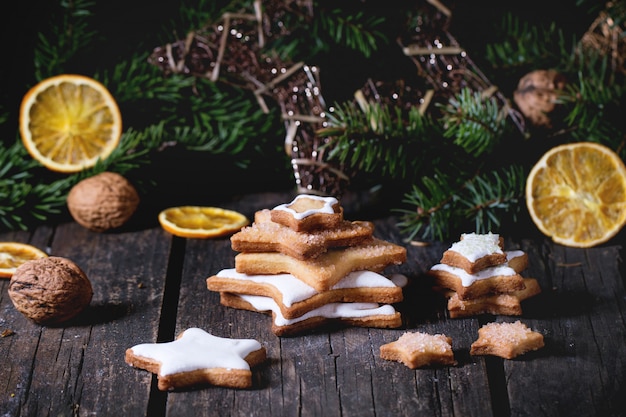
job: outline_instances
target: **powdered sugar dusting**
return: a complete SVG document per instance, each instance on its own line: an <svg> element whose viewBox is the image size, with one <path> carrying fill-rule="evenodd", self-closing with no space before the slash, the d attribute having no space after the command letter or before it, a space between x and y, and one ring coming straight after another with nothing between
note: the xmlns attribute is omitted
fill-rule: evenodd
<svg viewBox="0 0 626 417"><path fill-rule="evenodd" d="M421 353L429 352L432 353L439 353L443 354L450 351L451 347L446 336L442 334L437 334L433 335L419 332L405 332L396 342L399 348L408 352Z"/></svg>
<svg viewBox="0 0 626 417"><path fill-rule="evenodd" d="M481 234L471 233L462 235L462 239L451 246L449 250L459 253L472 262L474 262L478 259L491 254L502 254L503 252L499 243L499 235L490 232L486 234Z"/></svg>

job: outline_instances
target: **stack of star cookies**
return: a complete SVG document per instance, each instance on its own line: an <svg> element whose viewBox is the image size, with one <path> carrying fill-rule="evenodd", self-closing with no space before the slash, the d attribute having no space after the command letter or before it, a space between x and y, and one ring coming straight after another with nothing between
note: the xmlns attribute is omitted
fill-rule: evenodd
<svg viewBox="0 0 626 417"><path fill-rule="evenodd" d="M428 273L433 277L435 287L442 290L448 301L447 305L450 317L454 318L485 314L518 316L522 314L521 302L540 293L541 290L535 278L524 278L520 274L528 265L528 255L521 250L511 251L504 251L503 239L497 234L490 233L484 234L471 233L462 235L460 240L445 251L439 264L432 266Z"/></svg>
<svg viewBox="0 0 626 417"><path fill-rule="evenodd" d="M374 226L371 222L349 221L343 218L343 209L336 198L302 194L296 197L292 202L256 212L253 223L231 236L231 248L239 253L235 257L235 268L222 270L207 279L207 289L220 293L220 302L224 306L272 314L272 332L278 336L293 335L317 328L329 322L338 322L348 325L368 327L395 328L401 326L401 316L392 305L403 300L402 288L406 283L406 277L396 274L389 278L381 274L389 266L406 262L406 248L377 238L373 236Z"/></svg>

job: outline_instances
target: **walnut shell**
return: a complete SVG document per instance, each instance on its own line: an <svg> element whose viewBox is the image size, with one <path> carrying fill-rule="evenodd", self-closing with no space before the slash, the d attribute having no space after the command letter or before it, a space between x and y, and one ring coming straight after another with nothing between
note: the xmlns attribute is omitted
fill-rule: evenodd
<svg viewBox="0 0 626 417"><path fill-rule="evenodd" d="M45 258L28 261L16 268L9 284L8 293L16 309L28 318L36 323L44 325L50 325L62 323L78 315L91 301L93 294L92 286L84 272L71 260L65 258L52 256Z"/></svg>
<svg viewBox="0 0 626 417"><path fill-rule="evenodd" d="M555 70L535 70L522 77L514 94L514 100L523 115L535 126L549 129L553 127L553 121L551 115L558 106L558 100L559 96L566 85L566 78Z"/></svg>
<svg viewBox="0 0 626 417"><path fill-rule="evenodd" d="M104 172L85 179L76 184L70 191L67 198L67 205L70 213L76 222L89 229L97 232L101 232L119 227L126 223L132 216L137 208L140 200L137 191L129 181L119 174L111 172Z"/></svg>

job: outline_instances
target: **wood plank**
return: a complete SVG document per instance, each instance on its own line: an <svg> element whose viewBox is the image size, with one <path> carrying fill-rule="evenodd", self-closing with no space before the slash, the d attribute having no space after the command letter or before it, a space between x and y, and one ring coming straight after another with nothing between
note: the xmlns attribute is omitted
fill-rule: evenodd
<svg viewBox="0 0 626 417"><path fill-rule="evenodd" d="M218 294L206 290L206 278L224 268L234 267L234 255L228 238L201 240L174 238L156 226L143 229L97 234L70 222L54 228L43 226L32 232L0 233L0 239L29 242L55 255L69 257L84 269L96 290L91 305L79 318L63 326L43 327L30 322L14 309L6 292L8 280L0 280L0 331L11 328L16 334L0 339L0 355L8 359L8 366L0 367L0 415L179 415L270 416L283 415L318 416L420 416L623 415L626 366L626 342L624 272L620 245L587 249L564 248L545 239L506 240L508 248L528 251L530 263L523 275L538 278L544 293L524 303L523 321L546 335L546 348L513 360L468 355L480 325L490 321L512 321L518 318L485 316L453 320L447 316L445 299L431 290L426 272L449 245L443 241L420 247L403 243L393 217L375 218L377 237L407 245L408 261L387 271L405 273L412 282L405 290L405 301L397 306L404 316L402 329L326 328L312 334L282 338L272 335L270 316L220 306ZM124 364L124 350L137 343L172 340L180 331L195 325L222 337L256 338L266 347L269 360L254 370L254 386L246 391L215 387L199 387L168 393L158 392L154 375ZM446 334L452 338L457 366L411 370L401 364L378 358L379 346L395 340L406 330ZM252 217L255 211L289 201L293 193L268 193L240 196L222 205ZM353 220L361 220L358 200L349 211Z"/></svg>
<svg viewBox="0 0 626 417"><path fill-rule="evenodd" d="M621 246L610 246L587 249L567 248L549 243L543 244L541 254L534 250L537 246L534 242L525 242L525 248L531 257L530 273L536 276L545 292L529 305L525 305L525 313L522 321L532 328L544 334L546 347L540 351L503 363L510 399L511 415L542 415L551 416L576 415L580 416L619 415L626 409L624 395L626 371L626 331L624 325L624 313L626 309L626 295L619 268Z"/></svg>
<svg viewBox="0 0 626 417"><path fill-rule="evenodd" d="M141 415L147 412L151 375L131 369L124 362L124 352L126 348L146 340L153 340L157 334L167 266L170 238L158 228L135 232L98 234L85 230L73 222L56 228L51 245L51 254L71 259L87 274L94 290L94 297L89 307L75 319L60 326L45 327L34 324L18 313L10 312L8 324L16 330L8 356L11 360L11 374L19 372L20 378L13 378L15 397L21 404L20 415L67 415L74 414ZM134 401L123 401L130 396Z"/></svg>
<svg viewBox="0 0 626 417"><path fill-rule="evenodd" d="M0 332L6 332L7 336L0 338L0 357L8 359L4 361L5 366L0 366L0 391L3 395L0 399L0 415L20 415L21 409L30 399L31 372L34 366L34 358L38 349L38 343L43 330L40 326L33 325L19 312L15 309L8 293L9 279L0 279ZM12 241L31 244L48 253L48 244L53 232L52 228L42 227L32 233L21 231L8 232L0 234L0 241Z"/></svg>

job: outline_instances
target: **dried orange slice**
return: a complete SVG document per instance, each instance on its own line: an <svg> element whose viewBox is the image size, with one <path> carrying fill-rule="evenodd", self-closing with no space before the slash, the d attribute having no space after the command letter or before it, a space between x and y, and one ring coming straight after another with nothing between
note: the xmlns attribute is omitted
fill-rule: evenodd
<svg viewBox="0 0 626 417"><path fill-rule="evenodd" d="M94 166L99 159L106 159L118 145L122 132L122 120L119 108L115 100L106 87L94 79L80 75L64 74L43 80L30 89L23 98L20 109L20 134L24 145L32 157L51 170L59 172L72 173Z"/></svg>
<svg viewBox="0 0 626 417"><path fill-rule="evenodd" d="M0 278L10 278L19 266L28 261L47 257L47 254L34 246L27 244L15 242L0 242Z"/></svg>
<svg viewBox="0 0 626 417"><path fill-rule="evenodd" d="M558 145L545 153L530 171L526 185L526 201L530 216L542 233L552 238L554 242L571 247L590 247L606 242L618 233L626 223L626 167L620 157L608 147L596 143L583 142Z"/></svg>
<svg viewBox="0 0 626 417"><path fill-rule="evenodd" d="M216 207L192 206L180 206L165 209L159 213L158 219L163 229L176 236L190 238L209 238L222 236L236 232L245 226L249 224L249 220L241 213L234 211Z"/></svg>

